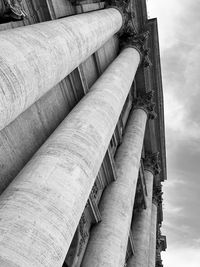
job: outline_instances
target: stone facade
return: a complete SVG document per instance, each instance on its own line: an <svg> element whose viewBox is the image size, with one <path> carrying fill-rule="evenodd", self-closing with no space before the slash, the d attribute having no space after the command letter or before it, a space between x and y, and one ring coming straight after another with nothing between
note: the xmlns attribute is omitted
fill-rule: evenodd
<svg viewBox="0 0 200 267"><path fill-rule="evenodd" d="M162 266L161 251L166 250L166 238L160 233L163 219L162 206L162 183L166 178L166 159L162 86L157 25L156 19L147 19L146 0L132 0L128 1L116 0L104 2L89 0L82 1L54 0L0 0L0 97L0 164L1 168L0 183L0 266L5 267L98 267L102 266L113 267L151 267Z"/></svg>

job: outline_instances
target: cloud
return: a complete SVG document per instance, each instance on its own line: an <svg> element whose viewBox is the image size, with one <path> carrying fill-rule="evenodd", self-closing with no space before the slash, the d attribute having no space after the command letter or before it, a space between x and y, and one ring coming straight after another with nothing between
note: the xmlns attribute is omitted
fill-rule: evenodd
<svg viewBox="0 0 200 267"><path fill-rule="evenodd" d="M199 196L200 188L199 177L200 167L200 77L199 73L200 67L200 60L198 59L200 54L200 23L199 19L200 9L200 0L168 0L167 4L162 0L148 0L150 17L158 17L160 45L165 107L165 115L167 154L168 176L169 181L164 184L164 201L163 205L164 217L162 232L167 235L168 248L166 252L162 253L165 266L198 267L200 260L200 232L199 228L200 216Z"/></svg>
<svg viewBox="0 0 200 267"><path fill-rule="evenodd" d="M200 0L168 0L167 3L163 0L148 0L148 9L150 17L158 17L159 33L164 94L165 108L165 115L167 154L168 176L169 182L166 182L163 187L164 191L164 213L163 232L167 235L168 245L168 250L163 255L165 266L198 267L200 260L200 231L199 227L200 217L199 194L200 190L199 176L200 172L200 77L199 73L200 69L200 60L198 59L200 54L200 23L199 19L200 9Z"/></svg>
<svg viewBox="0 0 200 267"><path fill-rule="evenodd" d="M164 266L171 267L179 266L184 267L199 267L200 257L200 248L198 247L185 247L187 248L177 247L171 246L166 252L162 253L163 262Z"/></svg>

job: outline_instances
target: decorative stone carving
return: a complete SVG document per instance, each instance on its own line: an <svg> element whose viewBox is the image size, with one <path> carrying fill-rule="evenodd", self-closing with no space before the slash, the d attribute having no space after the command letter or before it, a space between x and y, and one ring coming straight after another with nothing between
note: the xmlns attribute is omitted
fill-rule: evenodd
<svg viewBox="0 0 200 267"><path fill-rule="evenodd" d="M156 118L156 114L154 110L155 106L155 104L152 100L153 96L153 91L151 91L144 94L142 95L133 100L133 108L136 109L142 109L148 114L148 118L151 119L152 119Z"/></svg>
<svg viewBox="0 0 200 267"><path fill-rule="evenodd" d="M161 205L162 203L163 198L162 197L163 193L162 190L162 186L161 184L159 185L154 187L153 192L153 199L154 203L158 204L156 205Z"/></svg>
<svg viewBox="0 0 200 267"><path fill-rule="evenodd" d="M144 168L150 171L155 175L159 174L160 173L159 158L159 153L157 152L155 153L146 153L144 161Z"/></svg>
<svg viewBox="0 0 200 267"><path fill-rule="evenodd" d="M144 68L151 67L152 65L152 63L149 56L150 51L149 47L148 49L144 49L142 52L143 57L142 60L141 64L142 64Z"/></svg>
<svg viewBox="0 0 200 267"><path fill-rule="evenodd" d="M0 0L0 8L1 6L0 15L0 20L6 21L13 20L21 20L22 18L27 16L27 15L24 9L23 5L22 0Z"/></svg>
<svg viewBox="0 0 200 267"><path fill-rule="evenodd" d="M139 33L135 33L132 29L131 27L126 27L126 29L124 29L123 34L120 38L120 45L121 49L129 47L133 47L140 53L141 61L141 65L146 68L152 66L152 64L149 57L150 49L146 49L145 47L145 43L146 43L149 37L149 31L143 31Z"/></svg>
<svg viewBox="0 0 200 267"><path fill-rule="evenodd" d="M130 0L108 0L106 4L106 7L111 8L116 8L121 13L123 20L123 25L121 29L118 34L119 34L119 36L123 35L126 32L132 32L136 34L136 28L134 24L134 20L135 14L132 10L130 10L131 5Z"/></svg>
<svg viewBox="0 0 200 267"><path fill-rule="evenodd" d="M96 183L97 182L95 182L91 191L91 192L90 196L95 200L97 197L98 191L98 187Z"/></svg>
<svg viewBox="0 0 200 267"><path fill-rule="evenodd" d="M87 231L85 229L86 221L85 214L83 213L80 220L79 225L79 230L81 238L79 242L79 249L77 255L78 256L80 255L84 246L89 235Z"/></svg>
<svg viewBox="0 0 200 267"><path fill-rule="evenodd" d="M130 27L126 27L128 28L124 29L123 35L121 37L121 45L122 47L133 46L141 53L141 49L143 51L145 51L144 45L147 40L149 36L149 31L144 31L140 33L136 33L132 31ZM145 55L147 55L147 51L146 50Z"/></svg>

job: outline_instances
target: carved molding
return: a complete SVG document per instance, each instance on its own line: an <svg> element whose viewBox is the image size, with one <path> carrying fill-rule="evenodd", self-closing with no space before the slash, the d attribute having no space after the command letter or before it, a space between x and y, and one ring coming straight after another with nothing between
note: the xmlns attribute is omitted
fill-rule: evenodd
<svg viewBox="0 0 200 267"><path fill-rule="evenodd" d="M155 153L146 153L144 161L144 167L145 169L150 171L155 175L159 174L161 170L160 167L159 162L160 164L159 157L159 153L157 152Z"/></svg>
<svg viewBox="0 0 200 267"><path fill-rule="evenodd" d="M145 94L140 96L133 100L133 108L136 109L142 109L148 114L148 118L150 119L154 119L156 118L156 114L154 110L155 108L155 103L152 101L153 97L153 91L151 91Z"/></svg>

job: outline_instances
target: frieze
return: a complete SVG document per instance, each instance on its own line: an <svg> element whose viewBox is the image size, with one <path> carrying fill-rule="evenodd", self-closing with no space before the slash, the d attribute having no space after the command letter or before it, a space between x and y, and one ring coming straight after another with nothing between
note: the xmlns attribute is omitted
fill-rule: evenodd
<svg viewBox="0 0 200 267"><path fill-rule="evenodd" d="M148 118L151 119L155 119L157 115L156 114L154 108L155 110L155 103L151 100L153 100L153 91L150 91L140 96L133 100L133 108L136 109L142 109L148 114Z"/></svg>

